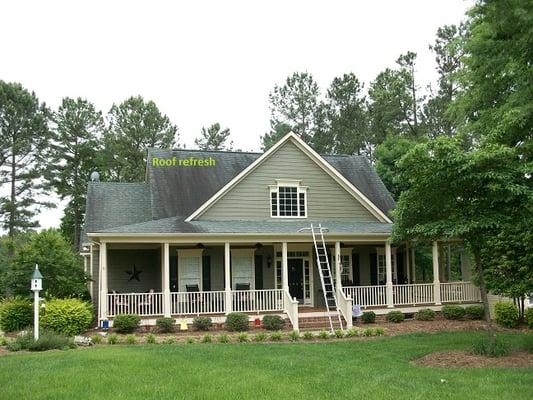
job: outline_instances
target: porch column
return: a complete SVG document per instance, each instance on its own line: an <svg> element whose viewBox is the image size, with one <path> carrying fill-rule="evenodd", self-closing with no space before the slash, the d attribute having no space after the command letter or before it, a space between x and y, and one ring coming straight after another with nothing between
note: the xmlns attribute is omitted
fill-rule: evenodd
<svg viewBox="0 0 533 400"><path fill-rule="evenodd" d="M406 265L407 283L410 284L411 284L411 269L410 256L409 245L410 244L406 243L406 248L405 252L406 258Z"/></svg>
<svg viewBox="0 0 533 400"><path fill-rule="evenodd" d="M432 249L433 261L433 274L434 296L434 301L436 305L441 305L440 289L439 270L439 250L437 241L434 240Z"/></svg>
<svg viewBox="0 0 533 400"><path fill-rule="evenodd" d="M163 305L163 311L165 317L171 317L171 304L170 281L169 244L170 243L163 243L161 247L162 281Z"/></svg>
<svg viewBox="0 0 533 400"><path fill-rule="evenodd" d="M107 296L108 288L107 265L107 245L105 241L100 244L99 258L100 258L99 266L100 296L99 302L100 316L99 318L100 322L107 319Z"/></svg>
<svg viewBox="0 0 533 400"><path fill-rule="evenodd" d="M335 267L336 281L335 286L337 291L338 291L342 290L341 285L342 287L341 270L341 257L340 242L336 241L338 242L335 242Z"/></svg>
<svg viewBox="0 0 533 400"><path fill-rule="evenodd" d="M93 257L93 244L90 245L89 267L89 276L90 274L89 289L91 298L94 302L96 295L95 297L94 288L94 273L93 268L94 264Z"/></svg>
<svg viewBox="0 0 533 400"><path fill-rule="evenodd" d="M410 250L411 250L411 254L412 272L412 282L415 283L416 283L416 265L415 254L415 250L413 246L412 246Z"/></svg>
<svg viewBox="0 0 533 400"><path fill-rule="evenodd" d="M288 259L287 242L283 242L282 245L282 289L287 291L289 290L288 281Z"/></svg>
<svg viewBox="0 0 533 400"><path fill-rule="evenodd" d="M385 245L386 277L386 292L387 308L394 308L393 295L392 269L391 245L388 240Z"/></svg>
<svg viewBox="0 0 533 400"><path fill-rule="evenodd" d="M232 306L231 283L231 262L230 247L230 243L226 241L224 248L224 256L225 278L225 309L226 315L232 311Z"/></svg>

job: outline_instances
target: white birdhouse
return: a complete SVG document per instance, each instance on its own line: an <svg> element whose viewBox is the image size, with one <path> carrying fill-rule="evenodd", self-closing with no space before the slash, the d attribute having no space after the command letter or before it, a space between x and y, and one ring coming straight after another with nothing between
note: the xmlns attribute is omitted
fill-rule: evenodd
<svg viewBox="0 0 533 400"><path fill-rule="evenodd" d="M38 267L37 263L34 271L32 275L31 284L31 290L34 291L41 291L42 289L42 281L43 277L40 272L38 268Z"/></svg>

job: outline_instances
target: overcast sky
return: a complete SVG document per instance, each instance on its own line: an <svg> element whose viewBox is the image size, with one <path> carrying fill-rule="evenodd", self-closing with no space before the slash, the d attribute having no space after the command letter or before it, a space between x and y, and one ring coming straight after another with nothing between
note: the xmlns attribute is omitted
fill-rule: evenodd
<svg viewBox="0 0 533 400"><path fill-rule="evenodd" d="M333 77L352 71L366 84L387 67L392 67L400 54L410 50L418 53L417 71L420 85L424 87L435 79L434 57L428 48L439 26L460 22L473 0L309 1L187 1L47 1L16 1L0 2L0 80L20 82L50 106L56 107L64 96L85 97L106 113L113 103L138 94L153 101L179 128L181 145L190 147L203 126L216 122L230 128L236 147L245 150L260 150L259 137L269 129L268 94L275 84L282 84L286 77L296 71L307 71L313 74L324 92ZM41 213L40 222L43 227L57 226L62 213L60 208Z"/></svg>

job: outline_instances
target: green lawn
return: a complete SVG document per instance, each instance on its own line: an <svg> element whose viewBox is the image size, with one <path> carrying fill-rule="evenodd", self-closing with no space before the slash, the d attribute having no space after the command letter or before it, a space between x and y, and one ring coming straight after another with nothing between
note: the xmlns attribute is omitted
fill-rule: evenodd
<svg viewBox="0 0 533 400"><path fill-rule="evenodd" d="M466 332L421 334L366 340L313 343L249 344L221 344L102 346L98 348L0 356L0 399L7 399L233 399L312 399L327 398L344 399L529 399L533 398L533 369L438 369L418 367L410 364L409 360L437 350L466 349L471 341L482 333ZM518 345L525 339L523 334L506 334L509 340Z"/></svg>

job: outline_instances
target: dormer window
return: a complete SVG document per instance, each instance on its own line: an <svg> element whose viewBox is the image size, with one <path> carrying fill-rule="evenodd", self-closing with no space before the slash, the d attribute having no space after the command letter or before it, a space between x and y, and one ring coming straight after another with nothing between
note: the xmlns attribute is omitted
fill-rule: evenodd
<svg viewBox="0 0 533 400"><path fill-rule="evenodd" d="M277 185L270 186L271 217L276 218L307 218L307 187L300 185L300 181L277 180Z"/></svg>

